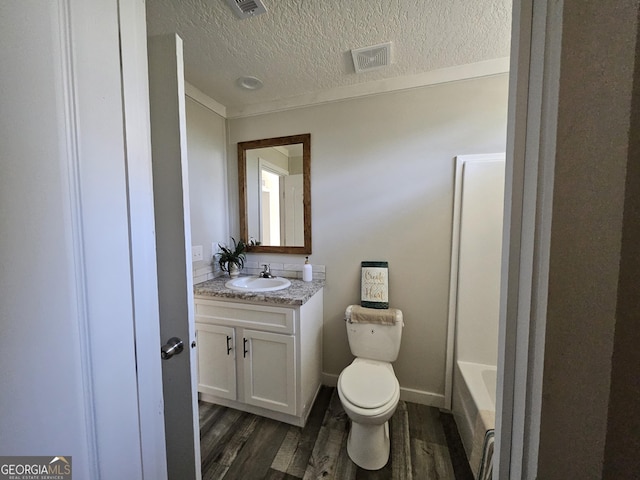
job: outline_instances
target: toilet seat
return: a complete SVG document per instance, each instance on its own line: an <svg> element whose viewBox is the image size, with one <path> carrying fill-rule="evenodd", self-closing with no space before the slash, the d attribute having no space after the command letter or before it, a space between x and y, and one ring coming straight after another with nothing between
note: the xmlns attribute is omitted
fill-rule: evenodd
<svg viewBox="0 0 640 480"><path fill-rule="evenodd" d="M359 359L344 369L339 379L341 393L344 395L345 399L355 406L365 409L375 409L383 406L389 403L396 395L396 391L399 387L398 382L389 363L384 362L380 362L369 360Z"/></svg>

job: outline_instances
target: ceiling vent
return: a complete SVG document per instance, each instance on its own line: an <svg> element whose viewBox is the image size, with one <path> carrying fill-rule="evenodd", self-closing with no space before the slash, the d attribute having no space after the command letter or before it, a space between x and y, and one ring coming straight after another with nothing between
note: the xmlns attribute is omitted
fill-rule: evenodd
<svg viewBox="0 0 640 480"><path fill-rule="evenodd" d="M355 71L357 73L367 72L388 66L391 64L391 42L387 42L387 43L351 50Z"/></svg>
<svg viewBox="0 0 640 480"><path fill-rule="evenodd" d="M229 5L237 17L244 19L256 16L267 12L266 8L261 0L226 0Z"/></svg>

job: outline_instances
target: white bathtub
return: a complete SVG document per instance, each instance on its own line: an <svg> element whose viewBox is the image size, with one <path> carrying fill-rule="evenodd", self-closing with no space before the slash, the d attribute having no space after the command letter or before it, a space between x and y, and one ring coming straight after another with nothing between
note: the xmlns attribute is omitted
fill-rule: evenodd
<svg viewBox="0 0 640 480"><path fill-rule="evenodd" d="M474 476L478 476L483 453L482 449L486 431L494 429L495 425L496 366L458 361L454 369L453 404L453 414Z"/></svg>

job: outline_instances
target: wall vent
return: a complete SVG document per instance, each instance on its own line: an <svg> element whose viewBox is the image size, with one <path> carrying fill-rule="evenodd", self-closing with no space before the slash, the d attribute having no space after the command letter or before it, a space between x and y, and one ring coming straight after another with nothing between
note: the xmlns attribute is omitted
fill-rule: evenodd
<svg viewBox="0 0 640 480"><path fill-rule="evenodd" d="M230 7L237 17L244 19L256 16L267 12L265 5L263 4L261 0L226 0Z"/></svg>
<svg viewBox="0 0 640 480"><path fill-rule="evenodd" d="M355 71L357 73L367 72L388 66L391 64L391 42L387 42L387 43L351 50Z"/></svg>

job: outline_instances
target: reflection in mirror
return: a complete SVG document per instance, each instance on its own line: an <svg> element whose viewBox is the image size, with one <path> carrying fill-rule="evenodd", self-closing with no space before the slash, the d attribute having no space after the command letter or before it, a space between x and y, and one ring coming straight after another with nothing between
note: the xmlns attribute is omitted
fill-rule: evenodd
<svg viewBox="0 0 640 480"><path fill-rule="evenodd" d="M293 144L280 147L269 147L247 150L246 155L247 191L247 215L248 239L255 239L265 246L304 246L303 183L303 151L302 144Z"/></svg>
<svg viewBox="0 0 640 480"><path fill-rule="evenodd" d="M298 135L238 143L238 154L241 237L251 245L252 241L258 244L250 247L250 251L270 253L294 253L311 254L310 183L310 134Z"/></svg>

